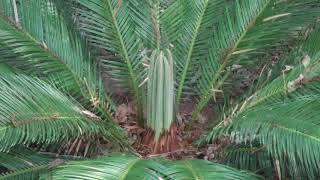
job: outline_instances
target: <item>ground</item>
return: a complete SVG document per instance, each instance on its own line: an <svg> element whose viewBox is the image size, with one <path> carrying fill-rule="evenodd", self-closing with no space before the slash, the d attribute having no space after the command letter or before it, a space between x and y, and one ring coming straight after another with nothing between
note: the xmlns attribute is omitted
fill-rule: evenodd
<svg viewBox="0 0 320 180"><path fill-rule="evenodd" d="M191 117L191 113L194 108L196 101L191 100L186 102L181 106L179 114L177 114L177 119L176 123L172 125L171 131L169 137L160 137L160 147L162 143L164 148L157 147L155 144L153 134L151 130L142 128L137 125L136 115L133 103L126 103L119 106L115 114L115 118L122 128L126 130L134 147L139 154L143 157L156 157L160 156L172 159L197 158L204 158L211 159L207 153L207 148L199 148L195 146L195 142L208 130L210 124L212 123L211 118L214 117L214 110L209 106L198 116L198 120L194 127L190 130L186 130L186 124L190 121ZM166 147L164 144L164 141L168 141L169 143Z"/></svg>

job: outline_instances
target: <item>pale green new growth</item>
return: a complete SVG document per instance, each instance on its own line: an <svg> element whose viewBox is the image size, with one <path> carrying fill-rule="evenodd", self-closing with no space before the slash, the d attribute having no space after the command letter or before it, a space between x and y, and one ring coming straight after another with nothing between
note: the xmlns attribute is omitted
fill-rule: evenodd
<svg viewBox="0 0 320 180"><path fill-rule="evenodd" d="M157 141L161 133L165 131L169 131L170 127L174 120L174 88L173 61L171 51L169 50L162 51L158 50L154 50L150 58L150 63L148 73L148 101L148 126L155 130L155 138Z"/></svg>

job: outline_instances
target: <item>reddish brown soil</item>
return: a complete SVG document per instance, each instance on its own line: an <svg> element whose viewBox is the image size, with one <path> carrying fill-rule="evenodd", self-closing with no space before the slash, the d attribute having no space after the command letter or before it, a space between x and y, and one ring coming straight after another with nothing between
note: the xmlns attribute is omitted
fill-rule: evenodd
<svg viewBox="0 0 320 180"><path fill-rule="evenodd" d="M190 130L186 130L186 126L190 121L191 117L191 113L194 108L194 104L195 100L190 100L181 106L179 114L177 114L177 118L176 123L173 124L169 132L163 132L157 144L155 140L153 131L150 129L145 129L137 125L136 115L134 107L132 103L124 104L120 105L115 115L115 118L120 125L127 131L129 136L133 142L133 146L140 155L144 157L155 157L160 156L169 158L173 159L196 158L200 157L203 158L207 155L207 148L201 149L195 147L194 143L205 133L209 126L211 118L214 117L214 113L213 109L209 107L204 110L198 117L197 122Z"/></svg>

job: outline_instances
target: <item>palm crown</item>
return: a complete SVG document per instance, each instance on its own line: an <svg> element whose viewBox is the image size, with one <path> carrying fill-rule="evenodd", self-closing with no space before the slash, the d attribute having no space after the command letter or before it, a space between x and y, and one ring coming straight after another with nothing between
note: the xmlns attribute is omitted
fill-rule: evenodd
<svg viewBox="0 0 320 180"><path fill-rule="evenodd" d="M294 177L317 179L319 175L320 133L319 129L320 57L320 31L318 27L320 8L320 0L117 0L1 0L0 5L0 154L0 178L17 179L212 179L255 179L260 177L247 171L252 171L269 178ZM170 161L163 159L144 159L135 154L126 136L113 118L122 97L119 92L125 93L134 104L139 126L151 132L155 148L172 141L172 128L180 125L175 120L183 104L190 98L196 99L190 122L185 122L190 130L209 103L213 104L216 114L215 118L222 121L197 142L198 147L227 140L219 145L221 149L215 153L215 160L222 164L201 160ZM76 146L78 152L82 142L94 142L103 140L109 142L130 154L113 154L91 160L82 157L60 156L42 152L60 144L72 144L70 151ZM235 94L239 87L237 83L246 79L238 74L244 70L258 72L244 92ZM84 156L95 147L87 143L84 149Z"/></svg>

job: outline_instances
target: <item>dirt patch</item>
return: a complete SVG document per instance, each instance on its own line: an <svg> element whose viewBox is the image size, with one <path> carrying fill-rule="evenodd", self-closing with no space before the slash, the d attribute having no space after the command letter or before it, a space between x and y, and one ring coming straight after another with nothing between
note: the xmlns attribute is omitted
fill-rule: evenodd
<svg viewBox="0 0 320 180"><path fill-rule="evenodd" d="M203 112L199 114L197 122L190 130L186 130L186 126L191 120L191 114L194 108L197 101L194 98L186 102L181 106L180 111L177 115L176 122L172 126L169 132L163 132L157 144L154 138L154 134L152 130L141 127L137 124L137 116L133 103L123 104L119 106L115 114L115 118L117 122L127 133L133 146L140 155L144 157L164 157L172 159L199 158L205 158L207 155L206 148L202 149L197 148L194 143L207 131L213 117L214 117L214 113L213 106L208 106Z"/></svg>

